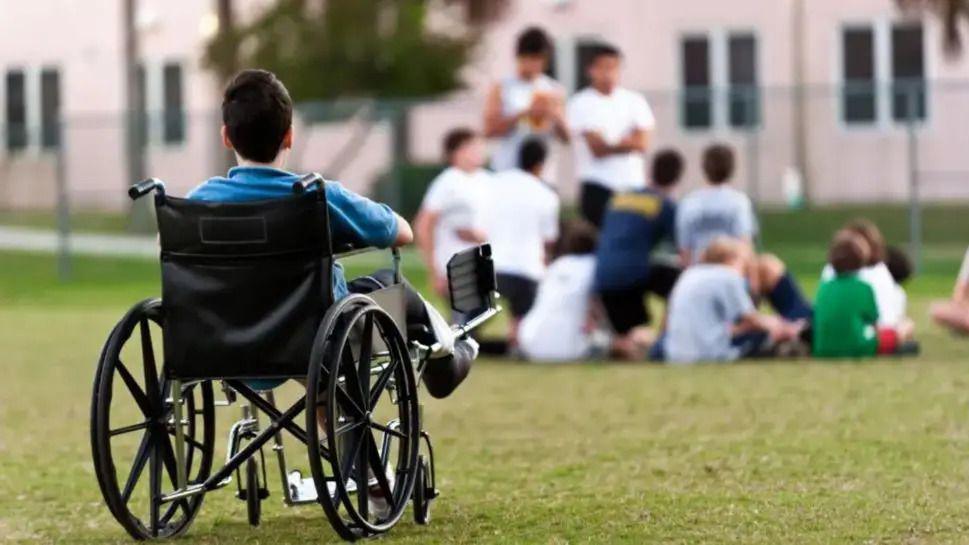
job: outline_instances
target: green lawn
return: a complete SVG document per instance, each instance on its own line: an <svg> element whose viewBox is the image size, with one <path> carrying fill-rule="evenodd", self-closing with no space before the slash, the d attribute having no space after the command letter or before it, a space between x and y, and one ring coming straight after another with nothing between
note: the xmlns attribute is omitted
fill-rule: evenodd
<svg viewBox="0 0 969 545"><path fill-rule="evenodd" d="M919 359L827 363L803 361L668 368L651 365L592 364L545 367L495 361L480 361L467 384L446 401L427 400L426 425L435 438L442 498L435 503L433 524L419 528L408 517L386 538L387 543L898 543L957 543L969 541L969 380L965 367L969 344L930 327L925 319L928 300L948 292L961 250L953 239L928 248L927 272L910 286L912 314L919 322L924 353ZM156 265L146 262L86 258L76 260L74 283L58 285L52 257L0 252L0 371L6 382L0 390L0 543L125 543L129 540L102 504L92 468L88 435L90 388L99 347L111 326L132 302L158 292ZM245 524L245 506L227 489L210 494L185 543L312 543L336 541L319 507L283 508L271 464L272 497L264 504L264 524L254 531ZM779 248L811 290L820 264L825 237ZM237 409L222 409L218 445ZM298 462L300 450L290 441L290 457ZM421 283L420 269L408 269L411 277ZM375 265L369 262L350 268L352 272Z"/></svg>

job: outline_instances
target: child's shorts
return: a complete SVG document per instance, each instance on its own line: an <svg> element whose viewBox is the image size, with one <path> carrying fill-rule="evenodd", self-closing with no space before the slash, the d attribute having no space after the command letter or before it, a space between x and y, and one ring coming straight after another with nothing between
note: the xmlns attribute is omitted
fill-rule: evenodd
<svg viewBox="0 0 969 545"><path fill-rule="evenodd" d="M899 339L897 331L892 328L879 328L877 331L878 340L877 353L879 355L891 355L897 353L899 346Z"/></svg>

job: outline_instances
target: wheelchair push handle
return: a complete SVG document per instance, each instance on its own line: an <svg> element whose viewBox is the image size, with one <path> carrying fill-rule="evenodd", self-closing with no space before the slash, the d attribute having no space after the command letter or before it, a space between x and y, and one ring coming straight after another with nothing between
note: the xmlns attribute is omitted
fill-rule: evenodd
<svg viewBox="0 0 969 545"><path fill-rule="evenodd" d="M293 184L292 188L294 194L302 194L313 189L322 189L325 182L325 179L318 173L313 172L305 175L295 182Z"/></svg>
<svg viewBox="0 0 969 545"><path fill-rule="evenodd" d="M128 191L128 195L132 200L136 200L144 196L153 191L157 191L162 197L165 193L165 183L156 178L149 178L131 186Z"/></svg>

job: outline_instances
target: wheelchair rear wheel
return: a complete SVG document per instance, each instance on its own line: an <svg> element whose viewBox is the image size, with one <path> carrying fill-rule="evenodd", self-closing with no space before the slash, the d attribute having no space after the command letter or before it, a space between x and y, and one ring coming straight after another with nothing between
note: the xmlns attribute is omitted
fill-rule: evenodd
<svg viewBox="0 0 969 545"><path fill-rule="evenodd" d="M188 528L202 504L202 494L165 503L162 495L175 490L179 471L183 470L188 484L203 482L211 472L215 434L213 389L210 382L187 383L182 386L182 420L176 423L174 402L169 395L173 384L159 365L165 360L155 347L159 342L162 322L161 303L157 300L147 300L133 307L115 327L102 350L95 378L91 414L91 437L94 466L103 497L112 514L133 538L140 539L176 537ZM173 445L176 426L182 426L185 442L182 456L184 468L177 468L177 457Z"/></svg>
<svg viewBox="0 0 969 545"><path fill-rule="evenodd" d="M399 521L411 496L418 472L418 456L421 427L416 379L403 336L392 318L368 297L354 294L335 305L319 330L308 375L306 425L310 463L320 501L334 529L346 540L385 533Z"/></svg>

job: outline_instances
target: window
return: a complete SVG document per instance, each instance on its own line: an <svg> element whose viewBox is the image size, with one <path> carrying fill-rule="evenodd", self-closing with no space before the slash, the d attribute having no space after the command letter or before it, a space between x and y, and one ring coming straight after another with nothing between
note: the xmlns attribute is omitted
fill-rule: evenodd
<svg viewBox="0 0 969 545"><path fill-rule="evenodd" d="M185 137L185 119L182 90L182 70L180 64L170 63L163 66L163 140L167 144L184 142Z"/></svg>
<svg viewBox="0 0 969 545"><path fill-rule="evenodd" d="M43 69L40 75L41 111L41 144L44 149L56 149L60 144L61 133L60 120L60 81L58 69Z"/></svg>
<svg viewBox="0 0 969 545"><path fill-rule="evenodd" d="M742 34L731 34L728 38L727 48L728 64L728 102L729 122L731 127L753 127L759 123L760 111L760 97L757 83L756 40L752 34L744 33Z"/></svg>
<svg viewBox="0 0 969 545"><path fill-rule="evenodd" d="M583 89L591 84L587 73L587 69L592 60L592 56L601 45L600 41L583 40L578 42L576 46L575 65L575 90Z"/></svg>
<svg viewBox="0 0 969 545"><path fill-rule="evenodd" d="M22 150L27 147L28 139L27 131L25 75L22 70L9 70L6 75L5 81L6 95L5 119L6 129L6 149L10 151Z"/></svg>
<svg viewBox="0 0 969 545"><path fill-rule="evenodd" d="M842 114L844 122L850 124L873 123L877 116L877 99L875 71L875 43L873 27L851 27L843 30L842 41L843 71Z"/></svg>
<svg viewBox="0 0 969 545"><path fill-rule="evenodd" d="M681 112L683 125L688 128L709 128L712 124L713 117L709 41L706 37L689 37L682 41L683 93L682 98Z"/></svg>
<svg viewBox="0 0 969 545"><path fill-rule="evenodd" d="M892 116L897 121L907 121L910 117L910 105L914 106L914 112L911 112L911 119L924 120L926 115L926 97L923 40L923 30L920 23L895 25L891 30Z"/></svg>

